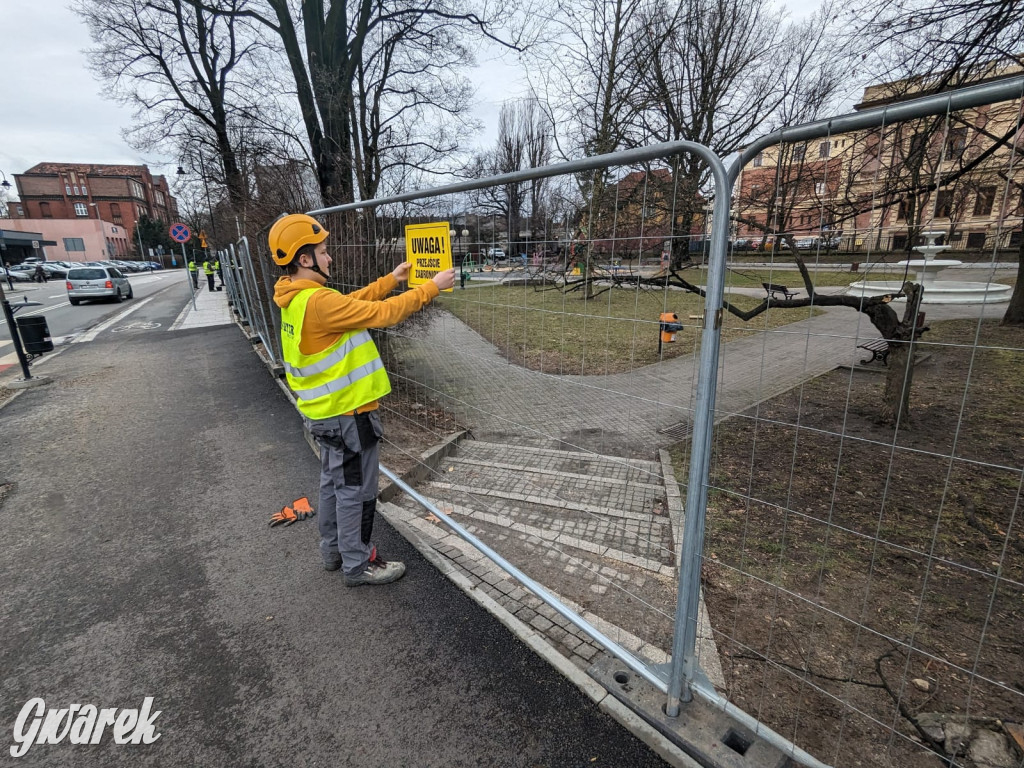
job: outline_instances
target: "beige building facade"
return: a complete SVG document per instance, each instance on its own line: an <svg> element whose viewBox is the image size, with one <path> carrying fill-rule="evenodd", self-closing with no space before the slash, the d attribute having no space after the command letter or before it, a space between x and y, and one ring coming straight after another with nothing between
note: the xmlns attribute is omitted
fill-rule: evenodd
<svg viewBox="0 0 1024 768"><path fill-rule="evenodd" d="M936 117L904 122L869 131L835 135L807 143L779 145L766 150L743 169L732 201L738 236L760 245L773 233L783 233L854 252L892 251L905 252L918 242L922 231L942 231L944 241L956 250L983 253L1020 244L1024 207L1024 113L1020 99ZM929 93L926 82L917 79L867 87L857 111L895 103ZM1003 72L998 78L1017 73Z"/></svg>

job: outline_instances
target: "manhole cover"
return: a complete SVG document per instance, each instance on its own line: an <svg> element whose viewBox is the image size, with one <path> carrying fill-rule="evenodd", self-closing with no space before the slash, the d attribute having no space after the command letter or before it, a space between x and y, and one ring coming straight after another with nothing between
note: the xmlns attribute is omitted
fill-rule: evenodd
<svg viewBox="0 0 1024 768"><path fill-rule="evenodd" d="M675 440L683 440L689 438L692 433L692 423L687 421L683 421L671 425L662 429L658 430L658 434L663 434L670 437Z"/></svg>

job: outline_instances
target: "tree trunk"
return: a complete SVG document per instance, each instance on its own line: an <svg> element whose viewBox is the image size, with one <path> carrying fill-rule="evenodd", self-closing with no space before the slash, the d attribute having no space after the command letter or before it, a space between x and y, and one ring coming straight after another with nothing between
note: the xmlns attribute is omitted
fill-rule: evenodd
<svg viewBox="0 0 1024 768"><path fill-rule="evenodd" d="M1022 233L1018 251L1018 267L1016 283L1009 304L1001 322L1005 326L1011 326L1024 327L1024 233Z"/></svg>
<svg viewBox="0 0 1024 768"><path fill-rule="evenodd" d="M878 419L883 423L905 425L910 417L910 395L914 370L915 341L920 332L916 325L924 288L916 284L906 284L907 306L902 320L893 330L891 336L885 336L890 346L885 386Z"/></svg>
<svg viewBox="0 0 1024 768"><path fill-rule="evenodd" d="M890 348L884 393L879 414L880 421L887 424L905 424L910 415L909 403L911 386L914 369L912 344L890 340Z"/></svg>

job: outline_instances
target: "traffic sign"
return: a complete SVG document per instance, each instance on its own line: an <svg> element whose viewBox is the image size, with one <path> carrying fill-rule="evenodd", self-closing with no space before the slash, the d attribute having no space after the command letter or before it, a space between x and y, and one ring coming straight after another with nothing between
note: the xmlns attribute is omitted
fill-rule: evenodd
<svg viewBox="0 0 1024 768"><path fill-rule="evenodd" d="M180 243L188 242L191 238L191 231L184 223L173 223L170 228L169 231L171 238Z"/></svg>

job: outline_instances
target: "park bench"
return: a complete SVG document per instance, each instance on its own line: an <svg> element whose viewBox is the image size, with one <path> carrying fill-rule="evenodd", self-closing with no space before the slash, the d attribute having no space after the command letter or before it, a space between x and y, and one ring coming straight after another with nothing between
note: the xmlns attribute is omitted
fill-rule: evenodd
<svg viewBox="0 0 1024 768"><path fill-rule="evenodd" d="M776 294L781 293L786 301L797 294L797 291L790 290L787 286L771 283L763 282L762 285L771 298L777 298Z"/></svg>
<svg viewBox="0 0 1024 768"><path fill-rule="evenodd" d="M871 357L860 361L860 365L868 365L876 360L880 360L884 366L887 366L887 360L889 352L889 345L886 339L882 338L877 338L858 345L857 348L862 348L871 353Z"/></svg>

